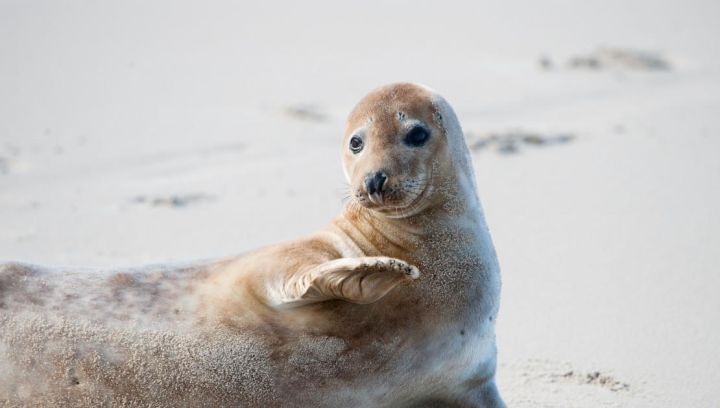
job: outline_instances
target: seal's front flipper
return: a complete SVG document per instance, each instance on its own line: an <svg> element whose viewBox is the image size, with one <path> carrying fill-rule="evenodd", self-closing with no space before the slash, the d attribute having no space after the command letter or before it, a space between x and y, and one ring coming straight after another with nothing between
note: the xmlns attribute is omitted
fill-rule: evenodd
<svg viewBox="0 0 720 408"><path fill-rule="evenodd" d="M291 307L334 299L344 300L352 303L365 304L377 301L399 284L413 280L419 277L419 271L416 267L398 259L386 257L363 257L361 258L343 258L327 262L290 277L283 285L279 307Z"/></svg>

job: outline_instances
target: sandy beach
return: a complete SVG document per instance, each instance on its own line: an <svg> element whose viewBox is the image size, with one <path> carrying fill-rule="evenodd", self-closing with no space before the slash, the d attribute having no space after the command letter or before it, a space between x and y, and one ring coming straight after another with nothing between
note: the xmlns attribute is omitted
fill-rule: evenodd
<svg viewBox="0 0 720 408"><path fill-rule="evenodd" d="M183 262L239 254L267 244L302 236L326 224L342 207L346 187L338 155L346 115L358 99L376 86L398 81L421 82L441 92L455 108L472 151L479 191L503 270L503 298L497 329L499 355L498 386L509 407L720 407L720 187L720 3L711 1L512 1L494 5L465 1L434 3L368 1L354 6L325 1L284 4L245 4L230 2L0 0L0 261L20 261L50 266L100 268Z"/></svg>

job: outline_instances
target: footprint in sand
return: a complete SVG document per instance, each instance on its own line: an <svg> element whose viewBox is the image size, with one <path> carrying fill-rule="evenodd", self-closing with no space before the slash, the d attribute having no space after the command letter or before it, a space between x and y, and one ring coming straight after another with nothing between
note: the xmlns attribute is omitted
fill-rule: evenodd
<svg viewBox="0 0 720 408"><path fill-rule="evenodd" d="M299 105L289 106L284 109L284 113L289 116L295 119L299 120L317 122L323 122L328 120L328 116L320 110L317 106L310 104L297 104Z"/></svg>
<svg viewBox="0 0 720 408"><path fill-rule="evenodd" d="M189 194L174 194L154 196L139 195L133 198L132 201L137 204L144 204L153 207L181 208L200 203L214 200L214 197L210 195L199 193L191 193Z"/></svg>
<svg viewBox="0 0 720 408"><path fill-rule="evenodd" d="M526 360L500 365L498 373L498 381L508 406L519 407L553 407L557 408L586 406L595 407L647 406L645 397L627 383L616 378L611 374L600 371L584 371L576 369L569 363L546 360Z"/></svg>
<svg viewBox="0 0 720 408"><path fill-rule="evenodd" d="M667 71L671 70L671 64L668 60L658 53L633 49L621 48L599 48L594 51L587 54L583 54L572 56L563 64L558 65L553 61L551 57L545 55L540 57L538 61L538 66L545 71L550 71L555 69L556 65L572 70L584 70L597 71L610 69L621 70L650 71Z"/></svg>
<svg viewBox="0 0 720 408"><path fill-rule="evenodd" d="M568 133L543 134L543 133L518 130L510 130L510 131L479 134L471 132L467 132L468 145L471 151L489 150L496 153L508 155L519 153L527 148L544 147L566 144L574 140L576 135Z"/></svg>

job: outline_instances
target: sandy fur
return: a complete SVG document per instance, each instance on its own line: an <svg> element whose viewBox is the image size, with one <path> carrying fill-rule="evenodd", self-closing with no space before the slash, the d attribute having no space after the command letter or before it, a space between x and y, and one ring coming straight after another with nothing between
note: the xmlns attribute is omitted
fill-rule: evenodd
<svg viewBox="0 0 720 408"><path fill-rule="evenodd" d="M400 208L405 196L399 193L394 209L370 208L352 200L344 212L321 231L309 237L262 249L246 256L182 268L70 274L17 264L0 266L0 401L10 406L30 404L52 405L263 406L503 406L494 385L495 363L494 321L498 308L500 281L496 257L476 194L472 169L460 126L451 108L441 97L420 85L394 84L371 92L350 114L343 148L345 170L355 194L366 172L379 166L404 179L392 180L397 191L427 182L430 187L411 208ZM422 151L404 148L397 142L408 118L421 121L432 129L432 140ZM356 131L364 131L368 150L354 158L347 151L347 139Z"/></svg>

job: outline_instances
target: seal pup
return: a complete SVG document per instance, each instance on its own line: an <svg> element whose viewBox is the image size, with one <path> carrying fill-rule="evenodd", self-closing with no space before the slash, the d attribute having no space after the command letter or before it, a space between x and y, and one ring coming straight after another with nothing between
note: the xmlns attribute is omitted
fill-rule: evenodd
<svg viewBox="0 0 720 408"><path fill-rule="evenodd" d="M500 294L499 266L478 198L470 156L458 120L446 100L428 88L416 84L402 83L380 87L363 98L350 114L342 147L343 168L350 186L349 202L343 212L321 231L301 239L260 249L252 254L179 268L159 267L101 273L51 271L29 265L9 264L0 266L0 402L9 405L69 405L303 407L504 407L495 384L496 351L494 329Z"/></svg>

